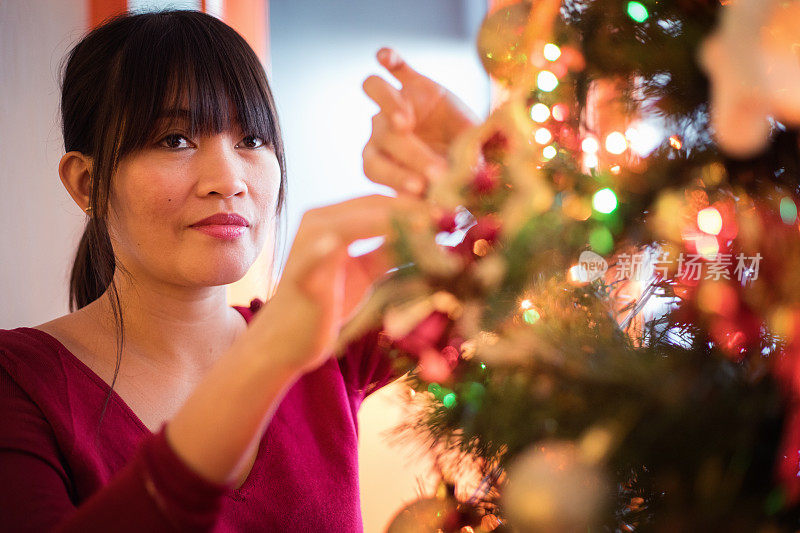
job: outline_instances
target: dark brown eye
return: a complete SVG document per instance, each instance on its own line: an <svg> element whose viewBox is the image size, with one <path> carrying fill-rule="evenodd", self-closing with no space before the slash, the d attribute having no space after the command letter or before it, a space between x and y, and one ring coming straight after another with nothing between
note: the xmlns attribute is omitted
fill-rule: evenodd
<svg viewBox="0 0 800 533"><path fill-rule="evenodd" d="M180 134L173 133L165 136L159 141L159 145L167 148L174 149L186 148L190 147L190 143L186 137Z"/></svg>
<svg viewBox="0 0 800 533"><path fill-rule="evenodd" d="M250 135L243 138L241 142L236 146L250 149L254 149L259 148L266 145L266 142L260 137L254 135Z"/></svg>

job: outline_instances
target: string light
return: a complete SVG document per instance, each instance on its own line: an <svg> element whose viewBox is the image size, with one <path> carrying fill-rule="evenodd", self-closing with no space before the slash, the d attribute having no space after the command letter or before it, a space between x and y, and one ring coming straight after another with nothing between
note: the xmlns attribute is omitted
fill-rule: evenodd
<svg viewBox="0 0 800 533"><path fill-rule="evenodd" d="M586 269L576 264L571 267L568 271L568 281L574 285L582 284L588 282L588 273Z"/></svg>
<svg viewBox="0 0 800 533"><path fill-rule="evenodd" d="M601 213L608 214L614 211L618 205L617 198L613 190L609 188L605 188L598 191L593 195L592 204L595 210Z"/></svg>
<svg viewBox="0 0 800 533"><path fill-rule="evenodd" d="M491 246L486 239L479 239L474 242L473 247L473 253L479 257L483 257L487 255L491 250Z"/></svg>
<svg viewBox="0 0 800 533"><path fill-rule="evenodd" d="M533 324L537 322L541 317L539 313L536 309L531 308L523 311L523 320L528 324Z"/></svg>
<svg viewBox="0 0 800 533"><path fill-rule="evenodd" d="M442 392L442 386L435 382L433 382L429 384L427 389L430 393L434 395L434 397L438 399L441 398Z"/></svg>
<svg viewBox="0 0 800 533"><path fill-rule="evenodd" d="M585 138L582 142L581 145L582 150L587 154L594 154L598 152L600 147L598 142L595 138L590 136Z"/></svg>
<svg viewBox="0 0 800 533"><path fill-rule="evenodd" d="M546 105L541 103L538 103L531 107L531 111L530 114L533 121L540 123L544 123L549 119L550 115L550 109Z"/></svg>
<svg viewBox="0 0 800 533"><path fill-rule="evenodd" d="M555 121L562 122L567 119L568 112L567 107L562 104L557 104L553 106L552 115Z"/></svg>
<svg viewBox="0 0 800 533"><path fill-rule="evenodd" d="M537 86L541 91L546 92L551 92L557 87L559 83L557 78L552 72L545 70L538 73L537 80Z"/></svg>
<svg viewBox="0 0 800 533"><path fill-rule="evenodd" d="M784 223L788 225L794 224L797 218L798 211L795 202L791 198L787 197L783 197L780 202L779 210L781 218Z"/></svg>
<svg viewBox="0 0 800 533"><path fill-rule="evenodd" d="M663 142L663 133L657 128L649 123L640 121L626 130L625 134L632 152L641 157L645 157Z"/></svg>
<svg viewBox="0 0 800 533"><path fill-rule="evenodd" d="M600 254L607 254L613 249L614 243L611 233L606 227L603 226L593 229L589 235L589 244L593 250Z"/></svg>
<svg viewBox="0 0 800 533"><path fill-rule="evenodd" d="M722 218L720 213L715 207L708 207L698 212L697 217L697 223L700 230L711 235L718 235L722 228Z"/></svg>
<svg viewBox="0 0 800 533"><path fill-rule="evenodd" d="M623 153L627 150L628 145L625 136L620 132L611 132L606 138L605 146L607 151L612 154L619 155Z"/></svg>
<svg viewBox="0 0 800 533"><path fill-rule="evenodd" d="M584 159L584 163L586 167L591 169L599 167L599 161L597 155L594 153L590 153L585 155Z"/></svg>
<svg viewBox="0 0 800 533"><path fill-rule="evenodd" d="M715 260L719 251L719 244L716 237L705 234L703 235L699 235L695 240L697 251L702 257L708 260Z"/></svg>
<svg viewBox="0 0 800 533"><path fill-rule="evenodd" d="M557 60L561 56L561 52L560 48L556 45L552 43L547 43L544 47L543 54L545 58L549 61L553 62Z"/></svg>
<svg viewBox="0 0 800 533"><path fill-rule="evenodd" d="M638 23L642 23L646 21L649 17L649 13L646 7L642 3L635 1L629 1L627 5L627 12L628 16Z"/></svg>
<svg viewBox="0 0 800 533"><path fill-rule="evenodd" d="M544 145L548 143L552 140L552 135L550 131L546 128L539 128L535 133L534 138L537 143Z"/></svg>
<svg viewBox="0 0 800 533"><path fill-rule="evenodd" d="M442 397L442 401L443 405L448 408L452 407L456 402L456 397L455 393L451 392Z"/></svg>
<svg viewBox="0 0 800 533"><path fill-rule="evenodd" d="M549 145L543 149L543 153L542 154L544 159L546 160L550 160L554 158L557 154L557 151L555 147L551 145Z"/></svg>

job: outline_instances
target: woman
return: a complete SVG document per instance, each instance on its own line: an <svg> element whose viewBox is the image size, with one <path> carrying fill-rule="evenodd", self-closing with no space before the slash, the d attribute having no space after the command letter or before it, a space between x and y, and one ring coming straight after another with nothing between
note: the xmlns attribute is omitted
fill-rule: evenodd
<svg viewBox="0 0 800 533"><path fill-rule="evenodd" d="M331 345L340 326L376 279L393 266L385 248L357 258L348 257L347 246L353 240L386 234L397 210L428 209L420 198L408 194L396 171L370 168L371 178L398 189L398 197L368 196L309 211L302 220L277 289L267 305L255 298L249 308L226 306L225 285L242 277L260 252L283 208L286 186L280 130L267 79L255 55L240 36L217 19L198 12L178 11L121 16L92 31L68 54L62 86L62 115L65 152L58 169L62 184L89 216L74 264L70 289L70 314L34 327L0 330L0 516L3 530L115 531L172 530L258 531L362 531L358 493L356 412L364 396L396 377L374 330L350 345L341 360L331 357ZM409 129L397 134L402 142L412 140L435 161L440 157Z"/></svg>

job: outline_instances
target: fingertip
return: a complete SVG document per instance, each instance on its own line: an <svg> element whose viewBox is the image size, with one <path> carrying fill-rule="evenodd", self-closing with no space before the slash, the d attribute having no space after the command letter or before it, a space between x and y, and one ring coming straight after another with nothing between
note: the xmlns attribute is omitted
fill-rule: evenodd
<svg viewBox="0 0 800 533"><path fill-rule="evenodd" d="M377 51L376 56L376 58L380 61L382 62L387 60L391 53L391 49L388 47L382 47Z"/></svg>
<svg viewBox="0 0 800 533"><path fill-rule="evenodd" d="M372 79L376 77L375 75L371 75L364 79L362 83L362 89L366 92L368 92L368 85L372 83Z"/></svg>
<svg viewBox="0 0 800 533"><path fill-rule="evenodd" d="M401 56L392 48L388 47L383 47L379 52L379 60L382 65L389 70L393 70L403 65L404 62Z"/></svg>

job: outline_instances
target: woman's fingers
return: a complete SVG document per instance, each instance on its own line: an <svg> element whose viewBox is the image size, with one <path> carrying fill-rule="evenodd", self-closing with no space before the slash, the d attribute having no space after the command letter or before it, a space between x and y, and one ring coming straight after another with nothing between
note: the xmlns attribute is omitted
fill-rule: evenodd
<svg viewBox="0 0 800 533"><path fill-rule="evenodd" d="M329 260L355 240L387 235L393 232L392 221L404 212L430 212L431 208L425 201L408 196L391 197L380 195L370 195L307 211L303 216L287 261L285 273L296 280L308 274L317 264Z"/></svg>
<svg viewBox="0 0 800 533"><path fill-rule="evenodd" d="M364 173L371 181L389 186L397 191L402 191L417 196L421 196L427 188L427 179L422 175L398 163L381 152L374 143L368 143L365 147L363 153L363 165Z"/></svg>
<svg viewBox="0 0 800 533"><path fill-rule="evenodd" d="M385 47L379 50L376 55L377 59L381 65L385 68L399 81L404 85L417 81L423 80L430 81L429 79L410 67L400 55L393 48Z"/></svg>
<svg viewBox="0 0 800 533"><path fill-rule="evenodd" d="M399 191L405 190L413 194L420 194L425 185L439 177L447 167L447 160L435 152L431 148L412 133L398 133L386 125L388 120L382 112L373 117L373 133L362 154L365 174L373 181L390 186ZM425 183L417 183L419 178L423 178Z"/></svg>
<svg viewBox="0 0 800 533"><path fill-rule="evenodd" d="M361 273L368 279L374 281L382 277L391 269L397 267L393 253L389 245L385 243L374 250L356 257L352 257L348 264L350 271L357 271Z"/></svg>
<svg viewBox="0 0 800 533"><path fill-rule="evenodd" d="M370 252L357 257L348 257L346 261L345 274L345 294L343 315L348 316L357 306L361 302L371 286L377 281L386 275L389 270L398 265L394 264L395 258L388 244L384 244Z"/></svg>
<svg viewBox="0 0 800 533"><path fill-rule="evenodd" d="M402 131L413 131L414 127L414 114L411 106L397 89L381 77L375 75L371 75L363 82L362 87L367 96L375 102L380 108L382 113L391 118L391 126L396 129Z"/></svg>

